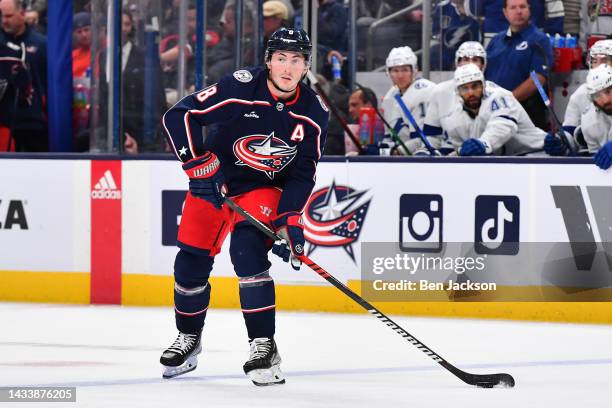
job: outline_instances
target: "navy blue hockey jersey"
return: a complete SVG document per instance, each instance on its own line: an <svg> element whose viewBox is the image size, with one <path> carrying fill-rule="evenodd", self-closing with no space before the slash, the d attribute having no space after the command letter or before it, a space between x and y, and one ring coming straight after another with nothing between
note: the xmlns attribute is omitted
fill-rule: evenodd
<svg viewBox="0 0 612 408"><path fill-rule="evenodd" d="M278 208L279 214L291 211L302 212L314 186L316 166L321 156L327 132L329 112L320 97L304 84L300 82L295 98L287 101L277 99L269 90L267 84L267 71L262 67L240 70L225 76L217 83L184 98L166 112L162 119L170 144L179 160L185 162L210 150L219 157L228 188L228 196L235 196L261 187L274 186L283 190ZM202 126L207 126L207 138L203 138Z"/></svg>

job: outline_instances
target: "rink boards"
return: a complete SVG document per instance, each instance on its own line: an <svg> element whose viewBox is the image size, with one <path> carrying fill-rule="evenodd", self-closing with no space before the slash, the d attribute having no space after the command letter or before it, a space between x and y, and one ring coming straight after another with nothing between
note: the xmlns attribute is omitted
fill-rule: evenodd
<svg viewBox="0 0 612 408"><path fill-rule="evenodd" d="M594 266L606 265L605 242L611 242L611 217L607 203L612 202L612 174L597 169L589 159L548 160L536 159L400 159L384 162L371 158L325 161L320 164L313 196L306 210L310 257L356 291L361 291L361 276L367 268L362 263L362 245L377 242L399 247L401 251L417 256L422 251L443 252L443 243L483 243L493 265L513 263L529 243L597 241ZM185 193L186 177L174 160L133 160L75 159L59 156L47 159L0 159L0 300L72 303L102 303L132 305L171 305L176 232ZM544 278L536 282L522 281L506 285L507 293L549 292L564 302L481 302L485 298L452 299L442 296L436 301L390 301L377 303L385 312L403 314L600 322L612 323L611 303L591 301L610 299L610 286L607 276L602 284L588 286L586 291L562 291ZM305 266L299 273L273 258L271 271L277 286L277 308L289 310L357 312L359 308ZM238 308L237 284L228 254L229 238L214 263L212 307ZM506 225L502 233L495 225Z"/></svg>

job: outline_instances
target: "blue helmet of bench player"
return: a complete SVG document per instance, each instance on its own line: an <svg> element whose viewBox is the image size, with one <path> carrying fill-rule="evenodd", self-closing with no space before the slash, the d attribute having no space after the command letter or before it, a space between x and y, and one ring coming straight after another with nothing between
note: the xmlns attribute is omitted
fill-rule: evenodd
<svg viewBox="0 0 612 408"><path fill-rule="evenodd" d="M271 36L267 43L265 54L265 61L269 62L274 52L281 50L301 53L304 57L307 65L310 65L311 59L312 47L310 39L307 33L303 29L286 28L282 27L275 31Z"/></svg>

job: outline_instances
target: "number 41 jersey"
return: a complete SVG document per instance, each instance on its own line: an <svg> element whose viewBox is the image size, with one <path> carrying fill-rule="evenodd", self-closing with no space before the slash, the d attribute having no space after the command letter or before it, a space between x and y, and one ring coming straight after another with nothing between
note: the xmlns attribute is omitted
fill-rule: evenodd
<svg viewBox="0 0 612 408"><path fill-rule="evenodd" d="M208 150L216 153L221 162L221 168L226 179L229 196L235 196L261 187L276 187L282 190L277 214L293 211L301 212L307 201L315 184L315 171L323 149L327 132L329 112L320 97L300 81L295 97L290 100L279 100L268 90L266 70L262 67L240 70L224 77L217 83L184 98L166 112L162 120L167 134L169 143L177 157L184 162L201 155ZM202 126L207 126L207 138L203 141Z"/></svg>

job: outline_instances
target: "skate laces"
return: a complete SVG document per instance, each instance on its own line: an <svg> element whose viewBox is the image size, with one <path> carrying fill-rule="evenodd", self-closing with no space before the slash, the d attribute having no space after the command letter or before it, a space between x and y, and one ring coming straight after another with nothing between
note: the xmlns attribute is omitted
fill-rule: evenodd
<svg viewBox="0 0 612 408"><path fill-rule="evenodd" d="M190 350L197 341L199 335L181 333L181 331L178 336L172 345L167 350L175 351L181 354L184 354Z"/></svg>
<svg viewBox="0 0 612 408"><path fill-rule="evenodd" d="M272 348L272 340L269 338L256 338L251 341L250 346L250 356L249 361L261 358L265 358Z"/></svg>

